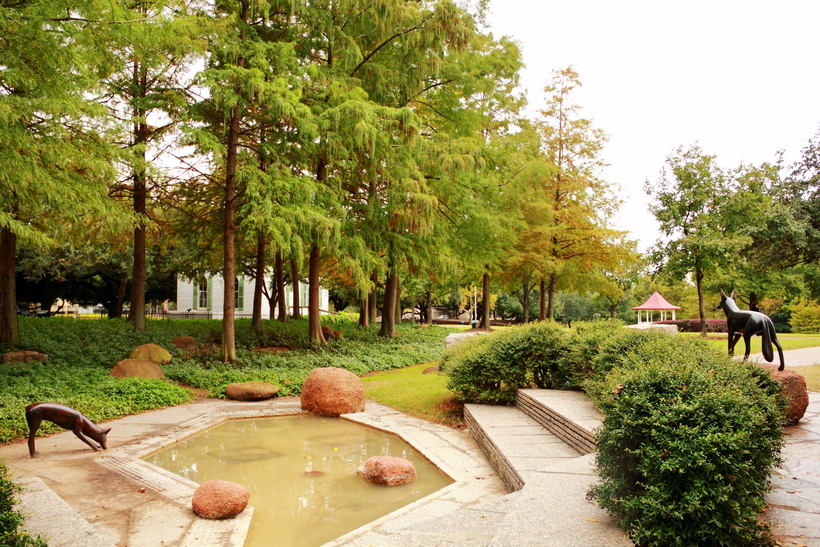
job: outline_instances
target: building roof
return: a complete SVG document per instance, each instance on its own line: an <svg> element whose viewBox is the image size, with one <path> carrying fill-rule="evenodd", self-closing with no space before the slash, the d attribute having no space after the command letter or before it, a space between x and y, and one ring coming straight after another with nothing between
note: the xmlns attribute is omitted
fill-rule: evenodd
<svg viewBox="0 0 820 547"><path fill-rule="evenodd" d="M681 309L680 307L671 305L656 291L645 303L640 306L634 307L631 310L677 310Z"/></svg>

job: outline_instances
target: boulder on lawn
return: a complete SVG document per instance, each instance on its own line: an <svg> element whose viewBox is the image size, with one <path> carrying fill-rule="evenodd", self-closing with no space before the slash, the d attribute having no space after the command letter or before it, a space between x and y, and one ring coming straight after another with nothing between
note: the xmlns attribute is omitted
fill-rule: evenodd
<svg viewBox="0 0 820 547"><path fill-rule="evenodd" d="M269 399L277 395L280 388L273 384L262 381L252 381L241 383L233 383L226 386L226 395L228 399L240 401L257 401Z"/></svg>
<svg viewBox="0 0 820 547"><path fill-rule="evenodd" d="M156 344L149 343L141 345L134 349L129 356L132 359L139 359L149 361L158 364L170 363L172 357L170 353L164 348Z"/></svg>
<svg viewBox="0 0 820 547"><path fill-rule="evenodd" d="M195 353L198 349L198 344L196 339L192 337L188 336L180 336L171 340L171 343L182 350L189 353Z"/></svg>
<svg viewBox="0 0 820 547"><path fill-rule="evenodd" d="M192 500L193 511L201 517L208 519L223 519L232 517L242 512L247 506L249 499L249 490L241 484L219 480L204 481L195 491Z"/></svg>
<svg viewBox="0 0 820 547"><path fill-rule="evenodd" d="M139 377L149 379L160 379L165 376L159 366L153 362L140 359L125 359L118 362L110 371L109 376L120 378Z"/></svg>
<svg viewBox="0 0 820 547"><path fill-rule="evenodd" d="M406 459L397 457L385 456L376 456L370 458L364 462L357 472L358 475L372 483L381 484L390 486L404 484L414 481L417 477L416 471L413 463Z"/></svg>
<svg viewBox="0 0 820 547"><path fill-rule="evenodd" d="M37 362L44 363L48 361L48 355L42 352L27 350L20 350L22 351L9 352L4 355L4 362L7 364Z"/></svg>
<svg viewBox="0 0 820 547"><path fill-rule="evenodd" d="M781 383L783 387L782 396L786 398L788 405L786 419L789 424L796 424L804 415L809 403L807 385L803 376L791 370L778 371L776 365L766 365L762 365L769 370L773 378Z"/></svg>
<svg viewBox="0 0 820 547"><path fill-rule="evenodd" d="M326 326L322 326L321 329L323 335L326 339L329 338L340 340L344 338L343 333L335 330L330 327Z"/></svg>
<svg viewBox="0 0 820 547"><path fill-rule="evenodd" d="M364 411L365 405L364 385L360 378L351 372L337 367L322 367L311 371L302 386L301 399L301 408L322 416L335 417L344 414Z"/></svg>

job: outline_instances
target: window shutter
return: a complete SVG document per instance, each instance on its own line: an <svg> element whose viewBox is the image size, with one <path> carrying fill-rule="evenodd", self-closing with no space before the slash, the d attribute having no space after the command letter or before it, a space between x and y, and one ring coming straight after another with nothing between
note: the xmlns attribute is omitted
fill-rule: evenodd
<svg viewBox="0 0 820 547"><path fill-rule="evenodd" d="M239 277L237 282L238 284L238 291L236 304L236 308L240 310L244 310L244 277Z"/></svg>
<svg viewBox="0 0 820 547"><path fill-rule="evenodd" d="M192 308L190 309L198 309L199 295L199 283L195 278L193 281L193 297Z"/></svg>
<svg viewBox="0 0 820 547"><path fill-rule="evenodd" d="M211 276L207 280L207 303L206 308L209 310L213 309L212 308L212 296L213 288L212 284L213 280Z"/></svg>

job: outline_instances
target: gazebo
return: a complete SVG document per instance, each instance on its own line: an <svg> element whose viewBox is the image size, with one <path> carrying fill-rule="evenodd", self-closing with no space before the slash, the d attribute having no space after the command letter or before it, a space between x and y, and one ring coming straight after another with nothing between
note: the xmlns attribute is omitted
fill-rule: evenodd
<svg viewBox="0 0 820 547"><path fill-rule="evenodd" d="M677 310L681 309L680 307L671 305L656 291L649 297L645 303L640 306L634 307L632 309L638 312L638 325L643 322L643 312L646 312L646 322L653 323L653 311L660 311L661 317L660 321L665 321L667 317L666 314L668 311L672 311L672 320L675 320L675 314Z"/></svg>

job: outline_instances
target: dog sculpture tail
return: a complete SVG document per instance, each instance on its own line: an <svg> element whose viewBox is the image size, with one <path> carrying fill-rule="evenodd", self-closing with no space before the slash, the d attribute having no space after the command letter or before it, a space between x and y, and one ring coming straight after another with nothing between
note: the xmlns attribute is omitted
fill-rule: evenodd
<svg viewBox="0 0 820 547"><path fill-rule="evenodd" d="M784 358L781 345L777 339L774 325L770 318L766 317L763 323L763 327L761 332L762 340L761 347L764 358L767 362L772 362L774 358L773 345L777 347L780 363L779 370L784 370Z"/></svg>

